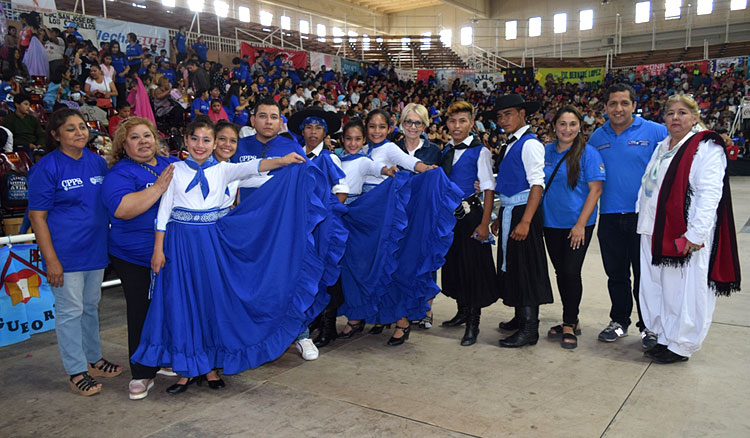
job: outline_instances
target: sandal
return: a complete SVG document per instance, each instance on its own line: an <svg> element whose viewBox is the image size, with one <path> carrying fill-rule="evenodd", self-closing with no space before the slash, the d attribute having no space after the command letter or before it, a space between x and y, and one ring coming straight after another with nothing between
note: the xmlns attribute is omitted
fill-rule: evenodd
<svg viewBox="0 0 750 438"><path fill-rule="evenodd" d="M558 340L562 338L563 332L563 325L567 325L563 324L554 326L549 329L547 334L548 338L554 340ZM582 332L581 331L579 322L576 322L574 330L574 334L580 336ZM566 324L569 326L573 326L572 324Z"/></svg>
<svg viewBox="0 0 750 438"><path fill-rule="evenodd" d="M574 334L562 332L560 342L562 348L567 349L574 349L578 347L577 339L576 335ZM575 333L575 326L571 324L563 324L563 327L565 327L573 329ZM580 329L579 332L580 335Z"/></svg>
<svg viewBox="0 0 750 438"><path fill-rule="evenodd" d="M88 369L91 376L108 378L117 376L121 374L123 370L123 367L112 363L103 358L95 363L90 363Z"/></svg>
<svg viewBox="0 0 750 438"><path fill-rule="evenodd" d="M69 377L70 382L70 386L73 392L77 393L84 396L92 396L98 394L101 390L101 385L92 378L87 372L77 374ZM83 377L74 383L73 379L79 376Z"/></svg>

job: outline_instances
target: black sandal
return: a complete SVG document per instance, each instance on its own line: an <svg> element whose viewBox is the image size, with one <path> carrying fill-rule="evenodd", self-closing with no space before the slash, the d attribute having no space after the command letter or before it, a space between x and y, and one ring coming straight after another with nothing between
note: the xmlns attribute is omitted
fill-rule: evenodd
<svg viewBox="0 0 750 438"><path fill-rule="evenodd" d="M365 321L361 319L358 323L352 324L351 321L347 321L347 325L351 330L347 333L343 331L338 334L338 337L344 339L349 339L359 332L363 332L365 325Z"/></svg>
<svg viewBox="0 0 750 438"><path fill-rule="evenodd" d="M567 349L574 349L578 347L577 338L576 334L567 333L562 332L560 342L562 348ZM563 327L573 328L575 333L575 326L571 324L563 324ZM579 332L580 335L580 329Z"/></svg>
<svg viewBox="0 0 750 438"><path fill-rule="evenodd" d="M562 323L561 325L557 325L550 328L547 333L548 338L554 340L558 340L562 338L563 332L563 325L567 325ZM581 331L579 322L576 322L574 329L574 334L580 336L582 332ZM571 324L567 324L568 326L574 326Z"/></svg>
<svg viewBox="0 0 750 438"><path fill-rule="evenodd" d="M70 376L70 386L73 391L74 392L84 396L90 396L98 394L101 390L101 387L87 372L82 373ZM73 381L74 377L82 376L82 378L76 382Z"/></svg>
<svg viewBox="0 0 750 438"><path fill-rule="evenodd" d="M112 363L103 358L98 361L94 363L89 363L89 375L96 377L103 377L107 378L111 377L115 377L121 374L123 370L123 367Z"/></svg>

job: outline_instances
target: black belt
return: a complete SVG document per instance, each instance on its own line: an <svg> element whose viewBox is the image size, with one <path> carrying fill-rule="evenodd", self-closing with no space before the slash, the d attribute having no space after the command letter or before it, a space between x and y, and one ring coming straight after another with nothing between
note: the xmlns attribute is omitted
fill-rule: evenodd
<svg viewBox="0 0 750 438"><path fill-rule="evenodd" d="M459 205L454 211L454 216L459 220L463 218L468 214L475 208L481 208L482 206L479 193L475 193L463 199Z"/></svg>

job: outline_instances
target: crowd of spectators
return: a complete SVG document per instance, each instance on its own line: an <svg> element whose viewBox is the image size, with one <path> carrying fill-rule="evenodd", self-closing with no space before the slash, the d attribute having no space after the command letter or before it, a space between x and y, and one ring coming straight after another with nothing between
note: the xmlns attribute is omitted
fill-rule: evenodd
<svg viewBox="0 0 750 438"><path fill-rule="evenodd" d="M321 67L297 69L282 55L272 59L260 50L254 59L238 54L228 66L208 60L206 44L200 38L189 48L183 25L172 41L171 59L163 48L141 46L135 34L128 34L125 49L115 40L97 47L77 32L75 23L66 23L64 30L43 26L37 14L23 14L21 31L10 25L2 47L0 99L14 116L6 116L3 125L13 130L31 123L18 123L30 112L23 106L16 105L18 97L27 98L34 108L31 112L49 111L65 106L81 110L87 120L99 121L103 131L112 134L117 122L130 115L152 114L160 131L167 137L179 138L186 121L202 113L215 121L226 119L244 127L242 135L251 135L250 112L258 100L270 95L281 104L284 118L309 105L340 113L344 123L354 117L364 118L369 111L380 108L391 112L391 138L395 141L402 137L397 122L400 112L407 103L421 103L428 109L431 123L424 135L440 146L450 139L444 123L444 110L455 100L467 100L477 108L475 131L496 154L506 137L494 120L483 117L500 95L510 92L522 94L528 100L542 101L542 110L531 118L532 129L545 144L555 140L550 121L557 110L567 103L576 106L584 116L584 132L587 136L607 121L600 93L614 82L629 82L637 92L638 115L663 124L662 108L668 96L680 92L692 95L700 105L703 121L710 128L724 133L729 130L748 87L745 70L733 67L713 75L675 65L656 76L633 69L608 72L603 83L563 83L550 77L528 84L502 85L490 92L475 90L473 83L463 83L457 79L448 87L441 88L434 77L427 82L401 81L393 69L375 64L362 74L347 75ZM745 137L741 129L732 139L747 156ZM43 140L19 143L25 149L43 149ZM38 60L42 56L47 64L45 78L40 81ZM335 149L336 136L328 142ZM33 54L41 46L44 51Z"/></svg>

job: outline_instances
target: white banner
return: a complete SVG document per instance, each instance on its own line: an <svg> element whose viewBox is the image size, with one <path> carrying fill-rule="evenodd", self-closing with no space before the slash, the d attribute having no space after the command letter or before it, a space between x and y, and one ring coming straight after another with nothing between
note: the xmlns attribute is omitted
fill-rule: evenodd
<svg viewBox="0 0 750 438"><path fill-rule="evenodd" d="M416 79L416 71L400 69L394 69L398 77L399 81L408 81L412 80L412 81Z"/></svg>
<svg viewBox="0 0 750 438"><path fill-rule="evenodd" d="M50 28L57 28L64 32L65 24L71 21L77 25L77 30L82 36L84 40L91 40L95 45L99 45L96 39L96 17L88 16L62 11L57 11L55 12L42 14L43 18L43 23Z"/></svg>
<svg viewBox="0 0 750 438"><path fill-rule="evenodd" d="M322 65L325 65L327 70L341 71L341 58L337 56L323 53L315 52L309 52L310 62L310 66L311 70L315 72L319 72Z"/></svg>
<svg viewBox="0 0 750 438"><path fill-rule="evenodd" d="M140 43L143 48L148 48L154 43L157 48L157 52L163 49L167 50L169 56L169 33L167 28L103 18L96 18L96 43L99 44L116 40L120 43L121 49L124 52L127 45L127 34L132 32L136 34Z"/></svg>
<svg viewBox="0 0 750 438"><path fill-rule="evenodd" d="M42 13L52 13L57 11L55 0L12 0L12 4L13 8L18 9L31 10L36 11Z"/></svg>
<svg viewBox="0 0 750 438"><path fill-rule="evenodd" d="M474 79L474 89L478 91L482 91L485 95L489 95L496 89L501 86L501 83L504 82L504 77L503 73L476 73Z"/></svg>

